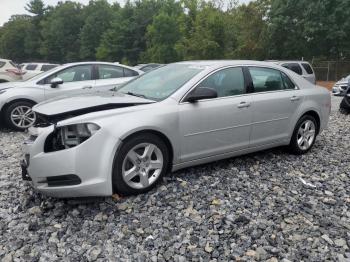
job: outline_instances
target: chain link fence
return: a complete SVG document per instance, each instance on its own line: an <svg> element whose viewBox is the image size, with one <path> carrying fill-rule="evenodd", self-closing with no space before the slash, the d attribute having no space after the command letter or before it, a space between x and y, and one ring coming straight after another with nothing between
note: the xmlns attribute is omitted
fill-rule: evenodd
<svg viewBox="0 0 350 262"><path fill-rule="evenodd" d="M313 61L312 64L313 67L316 75L316 79L319 81L337 81L344 77L350 75L350 61Z"/></svg>

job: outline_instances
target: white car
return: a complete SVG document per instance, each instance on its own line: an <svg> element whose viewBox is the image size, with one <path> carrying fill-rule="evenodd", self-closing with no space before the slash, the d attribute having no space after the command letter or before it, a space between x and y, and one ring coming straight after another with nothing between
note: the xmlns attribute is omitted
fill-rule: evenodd
<svg viewBox="0 0 350 262"><path fill-rule="evenodd" d="M17 81L21 81L22 79L22 72L11 60L1 59L0 60L0 84L3 83Z"/></svg>
<svg viewBox="0 0 350 262"><path fill-rule="evenodd" d="M338 96L343 96L347 93L346 92L350 86L350 75L344 78L343 78L337 82L335 84L332 89L332 91L333 95Z"/></svg>
<svg viewBox="0 0 350 262"><path fill-rule="evenodd" d="M304 154L312 148L317 136L327 126L331 105L331 99L329 91L321 87L317 87L288 69L269 63L253 61L190 61L166 65L149 72L108 93L94 94L61 99L40 104L33 109L38 115L40 120L30 131L31 136L24 144L25 159L22 163L23 179L30 179L37 190L50 196L61 197L109 196L116 192L123 195L143 193L154 187L166 173L170 171L279 146L289 146L290 150L297 154Z"/></svg>
<svg viewBox="0 0 350 262"><path fill-rule="evenodd" d="M311 64L306 61L270 61L281 66L287 68L300 75L313 84L316 84L316 77L313 69L311 65Z"/></svg>
<svg viewBox="0 0 350 262"><path fill-rule="evenodd" d="M43 72L45 72L51 70L51 69L56 67L60 65L57 64L43 63L24 63L20 65L23 73L22 77L24 81L29 79Z"/></svg>
<svg viewBox="0 0 350 262"><path fill-rule="evenodd" d="M124 83L143 73L142 71L126 66L119 64L100 62L82 62L62 65L40 74L24 82L13 82L5 84L0 84L0 112L2 119L11 129L18 130L24 130L31 126L36 121L36 116L31 108L36 104L60 96L71 96L75 94L84 94L99 91L106 91Z"/></svg>

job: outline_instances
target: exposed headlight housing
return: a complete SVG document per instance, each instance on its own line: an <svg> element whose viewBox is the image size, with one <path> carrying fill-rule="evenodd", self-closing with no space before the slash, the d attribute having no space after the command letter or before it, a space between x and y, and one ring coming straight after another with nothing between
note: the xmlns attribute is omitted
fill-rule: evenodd
<svg viewBox="0 0 350 262"><path fill-rule="evenodd" d="M55 128L55 131L48 136L45 142L44 151L47 152L51 152L63 150L72 148L77 146L84 142L94 135L100 128L97 124L91 123L85 123L81 124L77 124L64 126Z"/></svg>

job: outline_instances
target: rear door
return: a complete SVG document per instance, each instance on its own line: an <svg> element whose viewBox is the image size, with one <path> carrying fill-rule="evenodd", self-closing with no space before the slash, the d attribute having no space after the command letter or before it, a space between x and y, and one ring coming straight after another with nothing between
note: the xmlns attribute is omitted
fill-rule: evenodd
<svg viewBox="0 0 350 262"><path fill-rule="evenodd" d="M95 66L97 78L96 83L95 90L98 91L106 91L119 86L124 83L129 81L135 77L138 76L138 72L130 69L119 66L107 65L103 64L99 64Z"/></svg>
<svg viewBox="0 0 350 262"><path fill-rule="evenodd" d="M45 98L50 99L59 96L68 96L74 94L88 93L92 92L95 85L95 81L93 76L92 65L88 64L84 64L82 65L78 65L66 68L53 74L49 76L43 80L45 88ZM57 86L53 88L50 83L53 78L59 78L63 80L63 84Z"/></svg>
<svg viewBox="0 0 350 262"><path fill-rule="evenodd" d="M254 89L252 96L252 112L253 110L252 128L250 140L250 145L253 147L266 145L281 142L289 138L291 127L291 120L294 114L296 114L302 101L301 92L292 81L285 73L275 69L264 67L256 67L248 67Z"/></svg>
<svg viewBox="0 0 350 262"><path fill-rule="evenodd" d="M210 75L196 86L196 88L201 87L211 88L217 91L219 97L212 99L201 100L194 103L185 102L181 102L179 106L179 115L181 139L181 161L185 162L227 153L249 147L249 137L250 133L252 116L251 105L251 97L246 92L246 86L243 71L241 67L230 67L218 71Z"/></svg>

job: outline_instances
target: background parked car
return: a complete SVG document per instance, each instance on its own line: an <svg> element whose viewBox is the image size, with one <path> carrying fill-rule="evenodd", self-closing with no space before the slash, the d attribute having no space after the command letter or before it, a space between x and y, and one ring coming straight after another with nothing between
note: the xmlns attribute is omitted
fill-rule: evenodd
<svg viewBox="0 0 350 262"><path fill-rule="evenodd" d="M58 66L58 64L42 63L24 63L20 65L22 70L23 75L22 76L23 80L27 80L33 77L34 76L47 71Z"/></svg>
<svg viewBox="0 0 350 262"><path fill-rule="evenodd" d="M38 75L26 81L9 83L0 85L0 112L4 121L10 128L18 130L23 130L29 127L36 121L36 114L31 110L32 106L40 102L60 96L70 96L77 93L89 93L97 91L106 91L128 81L144 72L124 65L118 64L99 62L82 62L62 65L54 68L44 73Z"/></svg>
<svg viewBox="0 0 350 262"><path fill-rule="evenodd" d="M17 67L15 63L14 64L11 60L1 59L0 60L0 83L10 82L14 81L18 81L22 80L22 71Z"/></svg>
<svg viewBox="0 0 350 262"><path fill-rule="evenodd" d="M316 84L316 77L313 69L311 65L311 64L306 61L270 61L283 67L287 68L304 77L305 79L314 84Z"/></svg>
<svg viewBox="0 0 350 262"><path fill-rule="evenodd" d="M350 114L350 86L344 94L344 98L343 98L341 103L340 106L340 112L346 114Z"/></svg>
<svg viewBox="0 0 350 262"><path fill-rule="evenodd" d="M151 63L149 64L140 64L135 66L134 68L138 69L144 72L147 72L152 70L161 66L163 66L163 64Z"/></svg>
<svg viewBox="0 0 350 262"><path fill-rule="evenodd" d="M350 86L350 75L344 78L343 78L337 82L335 84L333 88L332 89L332 93L337 96L344 96L346 92Z"/></svg>

